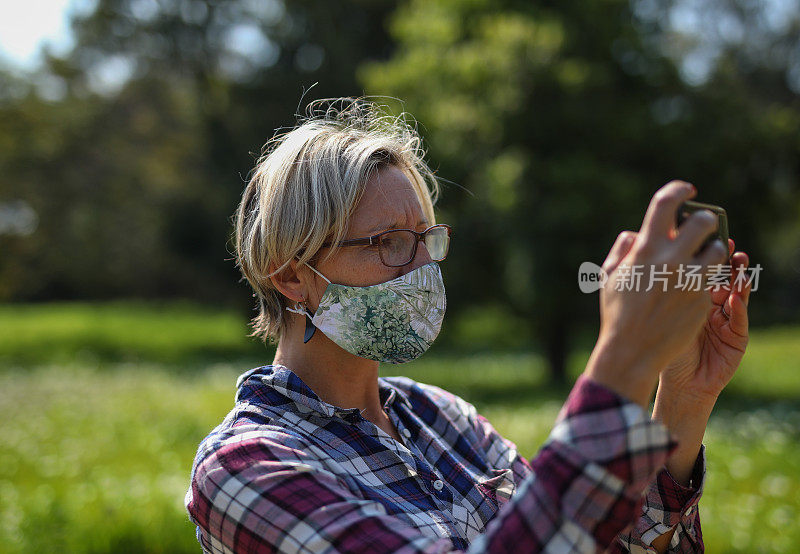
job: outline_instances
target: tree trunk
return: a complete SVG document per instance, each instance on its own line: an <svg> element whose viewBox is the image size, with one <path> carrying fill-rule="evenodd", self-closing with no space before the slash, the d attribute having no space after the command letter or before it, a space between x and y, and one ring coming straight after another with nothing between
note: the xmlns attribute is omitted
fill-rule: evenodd
<svg viewBox="0 0 800 554"><path fill-rule="evenodd" d="M566 382L566 366L568 350L567 337L568 331L566 322L562 320L555 320L549 327L544 337L544 342L545 352L548 363L548 367L551 382L556 385L564 385Z"/></svg>

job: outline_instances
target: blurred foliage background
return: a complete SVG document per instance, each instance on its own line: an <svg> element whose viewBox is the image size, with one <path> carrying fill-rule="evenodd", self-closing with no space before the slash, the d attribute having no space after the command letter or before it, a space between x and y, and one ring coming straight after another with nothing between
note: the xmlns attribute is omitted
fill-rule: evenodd
<svg viewBox="0 0 800 554"><path fill-rule="evenodd" d="M8 445L0 459L0 542L17 552L194 551L197 547L181 505L194 447L231 407L235 375L271 360L271 349L245 337L254 299L232 263L231 217L262 145L279 129L291 127L312 98L375 94L393 110L415 116L433 167L444 181L438 217L455 228L451 255L443 266L449 299L446 327L425 361L402 369L413 377L445 386L475 402L530 457L545 435L568 385L585 363L598 329L597 296L580 293L575 276L582 261L601 263L619 231L638 228L651 195L670 178L688 179L699 188L698 200L722 205L728 212L732 238L763 270L750 309L754 337L742 368L709 431L709 457L718 464L704 502L710 551L789 552L798 539L800 470L798 466L800 301L800 3L796 0L338 0L76 0L71 20L75 46L67 52L43 51L43 64L26 71L0 60L0 443ZM497 364L485 375L478 364L493 356Z"/></svg>
<svg viewBox="0 0 800 554"><path fill-rule="evenodd" d="M795 0L628 1L344 0L339 2L262 0L98 0L73 11L74 48L63 56L45 52L43 65L34 71L0 70L0 301L21 302L58 299L183 298L233 307L248 315L252 301L231 260L230 218L260 149L278 128L292 127L305 102L320 97L369 94L388 96L387 104L415 115L438 175L446 181L439 214L456 228L453 252L445 267L452 321L488 311L504 314L518 347L535 346L545 352L554 378L563 378L566 357L582 333L592 334L597 324L596 300L575 287L576 269L585 259L601 263L619 231L638 228L652 192L672 178L688 179L699 187L698 199L725 206L736 243L764 268L752 311L754 325L796 321L800 302L800 11ZM444 341L460 342L446 327Z"/></svg>

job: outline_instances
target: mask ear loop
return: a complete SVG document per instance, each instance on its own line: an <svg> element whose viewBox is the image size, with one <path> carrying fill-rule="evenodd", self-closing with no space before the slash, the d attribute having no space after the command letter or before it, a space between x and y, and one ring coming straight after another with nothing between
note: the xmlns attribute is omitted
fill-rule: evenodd
<svg viewBox="0 0 800 554"><path fill-rule="evenodd" d="M310 341L317 329L317 327L311 320L311 315L306 307L306 302L304 297L298 302L294 302L294 308L287 306L286 309L293 313L306 316L306 329L303 335L303 345ZM306 264L312 271L327 281L330 286L331 283L326 277L312 266L308 264Z"/></svg>
<svg viewBox="0 0 800 554"><path fill-rule="evenodd" d="M312 316L305 305L305 300L301 298L301 301L295 303L295 308L287 307L286 310L305 316L305 321L306 323L303 342L307 344L313 336L317 328L312 321ZM327 282L331 284L329 280L312 266L308 265L308 267Z"/></svg>
<svg viewBox="0 0 800 554"><path fill-rule="evenodd" d="M306 324L304 336L304 344L308 342L313 336L317 328L313 323L311 316L306 309ZM317 270L313 266L306 264L309 268L322 278L329 284L332 282L329 280Z"/></svg>
<svg viewBox="0 0 800 554"><path fill-rule="evenodd" d="M308 264L306 264L308 268L309 268L319 276L325 280L328 284L331 284L331 281L329 280L317 270L312 266Z"/></svg>

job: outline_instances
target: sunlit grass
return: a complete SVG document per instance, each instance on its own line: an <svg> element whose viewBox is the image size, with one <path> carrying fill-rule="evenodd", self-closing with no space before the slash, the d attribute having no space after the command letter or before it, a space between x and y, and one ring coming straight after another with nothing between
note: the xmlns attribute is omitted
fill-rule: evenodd
<svg viewBox="0 0 800 554"><path fill-rule="evenodd" d="M236 376L249 368L269 361L270 355L232 357L230 362L204 361L202 356L177 354L200 342L236 345L235 331L213 338L218 329L232 323L234 330L241 327L237 316L188 307L170 324L162 309L139 308L140 329L129 330L130 312L114 323L111 311L100 316L109 326L99 324L78 333L56 323L65 319L92 320L91 308L76 306L76 313L59 305L50 316L43 306L40 320L30 312L14 333L40 354L27 362L11 354L21 347L7 340L8 308L0 309L0 359L15 359L0 368L0 547L3 552L196 552L200 551L182 504L196 445L232 408ZM701 507L704 534L708 552L794 552L800 541L800 381L800 328L784 328L754 332L744 363L713 417L707 437L709 476ZM439 385L473 402L503 435L516 442L523 456L533 457L548 433L567 391L547 387L543 360L536 353L455 355L439 352L405 366L384 366L382 375L402 373L420 381ZM91 353L85 342L105 328L108 343L119 353L121 344L136 362L117 361ZM56 328L65 358L51 360L47 338ZM576 352L570 359L571 375L578 374L589 352ZM155 335L169 335L178 338L165 346Z"/></svg>
<svg viewBox="0 0 800 554"><path fill-rule="evenodd" d="M125 551L170 552L198 550L180 501L188 485L188 473L197 443L219 420L232 404L232 380L236 371L230 368L215 368L180 377L156 367L123 364L105 368L47 367L23 373L0 374L0 417L4 424L0 433L4 447L0 452L0 542L18 552L102 552Z"/></svg>
<svg viewBox="0 0 800 554"><path fill-rule="evenodd" d="M191 360L222 360L245 356L261 356L267 351L263 345L247 337L248 329L245 314L178 301L162 302L115 301L100 303L67 302L44 304L0 304L0 362L5 368L45 362L71 362L77 358L91 363L94 359L107 360L153 361L178 364Z"/></svg>

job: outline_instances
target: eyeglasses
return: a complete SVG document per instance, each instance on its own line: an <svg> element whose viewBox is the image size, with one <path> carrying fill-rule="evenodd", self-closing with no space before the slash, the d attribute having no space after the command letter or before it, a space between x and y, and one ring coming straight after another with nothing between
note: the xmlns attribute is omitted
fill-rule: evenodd
<svg viewBox="0 0 800 554"><path fill-rule="evenodd" d="M423 240L432 260L437 262L445 259L448 253L451 233L451 226L444 224L439 224L430 227L422 232L417 232L410 229L402 229L388 230L369 237L349 239L338 242L336 246L348 246L377 245L379 256L383 264L390 267L398 267L406 265L412 262L416 255L418 243ZM322 247L330 247L335 243L324 243Z"/></svg>

